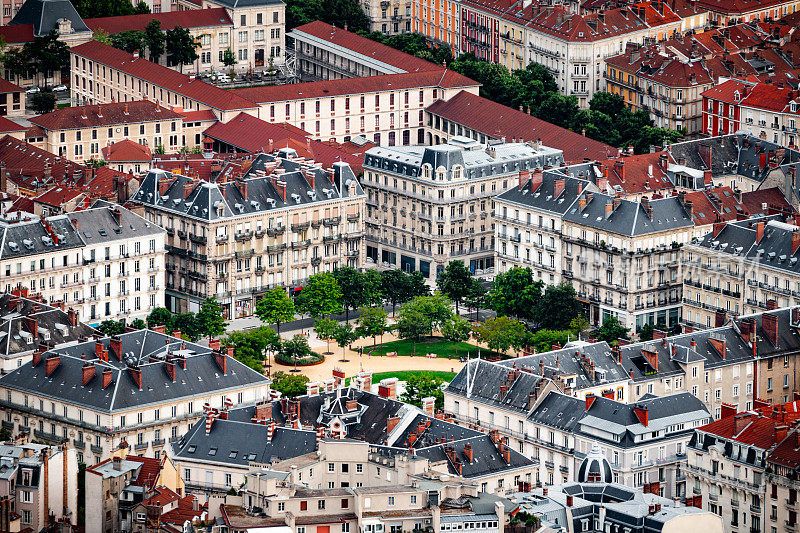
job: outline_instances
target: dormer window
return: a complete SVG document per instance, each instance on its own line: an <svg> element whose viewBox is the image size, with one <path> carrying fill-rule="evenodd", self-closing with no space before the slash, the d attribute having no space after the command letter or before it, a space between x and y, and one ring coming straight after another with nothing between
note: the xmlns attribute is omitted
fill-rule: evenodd
<svg viewBox="0 0 800 533"><path fill-rule="evenodd" d="M740 93L737 89L734 93L734 100L735 102L739 102L741 97Z"/></svg>
<svg viewBox="0 0 800 533"><path fill-rule="evenodd" d="M790 111L794 113L797 112L798 108L798 104L795 102L790 102Z"/></svg>
<svg viewBox="0 0 800 533"><path fill-rule="evenodd" d="M422 165L422 174L424 178L429 179L431 178L432 169L431 165L426 163Z"/></svg>

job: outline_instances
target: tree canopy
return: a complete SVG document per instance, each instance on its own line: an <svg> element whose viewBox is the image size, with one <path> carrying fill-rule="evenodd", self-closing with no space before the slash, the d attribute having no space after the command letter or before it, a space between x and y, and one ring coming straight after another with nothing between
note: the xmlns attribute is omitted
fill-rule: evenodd
<svg viewBox="0 0 800 533"><path fill-rule="evenodd" d="M192 63L197 60L199 56L196 49L200 46L196 39L190 33L187 29L180 27L176 27L167 31L165 39L165 47L167 55L168 63L172 65L179 65L183 66Z"/></svg>
<svg viewBox="0 0 800 533"><path fill-rule="evenodd" d="M306 394L307 389L306 385L310 381L308 377L302 374L291 374L280 371L272 376L271 388L280 392L285 397L292 398Z"/></svg>
<svg viewBox="0 0 800 533"><path fill-rule="evenodd" d="M342 291L334 275L328 272L322 272L312 275L309 279L307 283L300 292L294 297L296 309L304 314L317 318L330 315L341 311Z"/></svg>
<svg viewBox="0 0 800 533"><path fill-rule="evenodd" d="M269 324L275 324L279 333L281 324L288 322L294 319L295 315L295 305L291 298L287 295L286 290L282 287L275 287L265 293L263 297L257 302L255 313L261 320Z"/></svg>
<svg viewBox="0 0 800 533"><path fill-rule="evenodd" d="M223 346L234 346L234 357L239 361L260 373L262 372L263 364L265 357L265 350L273 348L276 344L278 338L276 332L267 326L262 326L251 330L241 331L231 331L223 341Z"/></svg>
<svg viewBox="0 0 800 533"><path fill-rule="evenodd" d="M456 307L456 313L459 313L459 304L465 299L477 291L476 286L481 284L480 280L474 278L472 273L461 260L455 260L449 262L445 268L439 274L437 278L437 285L440 291L454 302Z"/></svg>
<svg viewBox="0 0 800 533"><path fill-rule="evenodd" d="M628 328L624 327L616 317L607 317L597 331L596 336L598 340L605 341L612 345L617 345L618 338L628 338Z"/></svg>
<svg viewBox="0 0 800 533"><path fill-rule="evenodd" d="M541 280L534 281L532 269L528 268L514 267L505 272L496 274L486 298L487 306L501 315L505 315L521 319L533 319L535 310L541 298L544 284Z"/></svg>
<svg viewBox="0 0 800 533"><path fill-rule="evenodd" d="M581 305L576 299L576 292L573 286L568 283L563 282L557 285L548 285L544 293L539 300L536 311L536 321L540 327L555 330L562 330L568 328L572 320L580 314L581 310Z"/></svg>
<svg viewBox="0 0 800 533"><path fill-rule="evenodd" d="M422 407L422 398L433 397L436 399L435 408L439 409L443 409L444 405L443 392L441 388L444 380L431 373L425 372L419 372L407 378L404 392L400 395L400 399L404 402L409 403L418 407Z"/></svg>
<svg viewBox="0 0 800 533"><path fill-rule="evenodd" d="M511 318L504 316L499 316L495 318L488 319L476 328L474 332L476 338L487 345L492 350L503 353L510 349L519 350L524 346L527 335L527 330L524 324Z"/></svg>
<svg viewBox="0 0 800 533"><path fill-rule="evenodd" d="M196 314L197 327L200 333L208 337L212 337L221 335L225 333L227 326L222 309L218 302L213 298L208 298L202 303L200 311Z"/></svg>
<svg viewBox="0 0 800 533"><path fill-rule="evenodd" d="M450 308L450 301L440 293L427 296L419 296L403 305L399 311L396 325L398 334L401 338L410 339L415 343L420 341L424 336L431 335L443 325L453 314Z"/></svg>
<svg viewBox="0 0 800 533"><path fill-rule="evenodd" d="M360 3L355 0L286 0L286 27L287 31L301 25L318 20L323 20L328 23L341 28L346 27L350 31L367 31L369 24L369 20L363 10Z"/></svg>

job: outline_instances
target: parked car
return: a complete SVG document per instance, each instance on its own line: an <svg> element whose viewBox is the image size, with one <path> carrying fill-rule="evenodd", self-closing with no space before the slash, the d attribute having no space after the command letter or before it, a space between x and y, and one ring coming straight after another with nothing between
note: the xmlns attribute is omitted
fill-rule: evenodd
<svg viewBox="0 0 800 533"><path fill-rule="evenodd" d="M68 87L64 85L58 85L54 87L53 86L53 91L56 92L60 92L67 91L68 89Z"/></svg>
<svg viewBox="0 0 800 533"><path fill-rule="evenodd" d="M27 90L26 91L27 94L35 94L41 92L41 89L38 87L32 87Z"/></svg>
<svg viewBox="0 0 800 533"><path fill-rule="evenodd" d="M221 74L217 75L216 81L219 83L230 83L231 79L228 75L223 73L224 74Z"/></svg>

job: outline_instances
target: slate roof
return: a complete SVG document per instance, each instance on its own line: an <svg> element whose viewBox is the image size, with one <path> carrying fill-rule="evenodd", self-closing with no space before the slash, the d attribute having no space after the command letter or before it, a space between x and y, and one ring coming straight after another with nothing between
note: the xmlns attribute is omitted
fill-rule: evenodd
<svg viewBox="0 0 800 533"><path fill-rule="evenodd" d="M265 463L293 458L316 450L316 435L314 431L292 429L281 427L276 428L272 440L268 440L268 426L245 421L215 419L212 425L210 434L206 434L204 419L197 423L172 447L176 458L203 462L220 463L229 465L246 467L250 462Z"/></svg>
<svg viewBox="0 0 800 533"><path fill-rule="evenodd" d="M463 178L472 179L495 175L499 176L512 174L527 170L534 171L549 167L558 166L563 163L563 158L560 150L543 146L535 147L530 143L517 143L493 141L484 146L478 142L466 137L453 137L446 143L433 146L396 146L376 147L367 151L364 164L364 168L376 168L386 172L420 180L436 178L434 172L440 167L444 167L448 173L448 179L452 178L453 169L456 165L463 167ZM425 163L432 167L432 178L423 178L422 167Z"/></svg>
<svg viewBox="0 0 800 533"><path fill-rule="evenodd" d="M756 265L760 268L782 271L796 275L800 274L800 253L791 254L792 242L792 234L800 229L796 226L781 222L774 217L766 218L761 217L735 222L730 222L720 229L716 237L712 231L705 235L693 245L730 258L737 258L744 262ZM764 233L760 242L756 242L757 231L756 226L759 222L764 223Z"/></svg>
<svg viewBox="0 0 800 533"><path fill-rule="evenodd" d="M510 457L510 463L506 463L504 459L488 436L483 435L450 442L434 446L416 449L415 454L420 457L426 458L433 463L443 462L447 464L449 473L453 475L461 475L466 479L489 475L508 469L520 468L532 465L532 461L509 447ZM448 447L454 449L456 455L459 459L462 469L460 474L448 458L446 448ZM464 452L465 445L472 446L473 460L469 461Z"/></svg>
<svg viewBox="0 0 800 533"><path fill-rule="evenodd" d="M0 385L10 389L26 392L68 403L110 412L129 410L150 404L180 401L213 393L223 394L229 389L270 383L267 378L227 355L227 373L223 375L212 353L207 348L148 330L140 330L120 335L123 360L109 352L108 362L101 361L95 354L95 343L101 343L108 349L110 338L86 342L45 352L41 362L35 366L30 362L0 378ZM168 352L186 354L186 370L176 364L176 381L171 381L164 368L164 359ZM95 364L95 375L85 386L81 385L83 367L87 362ZM60 362L49 376L45 376L45 358L58 354ZM140 368L142 388L137 385L129 369L129 365ZM102 385L102 371L112 371L112 382L104 389Z"/></svg>
<svg viewBox="0 0 800 533"><path fill-rule="evenodd" d="M529 393L535 390L545 378L529 372L521 372L513 381L505 393L500 390L501 384L505 383L512 370L506 366L492 363L481 359L471 360L454 378L446 387L447 392L465 396L469 393L469 398L490 405L523 412L529 411Z"/></svg>
<svg viewBox="0 0 800 533"><path fill-rule="evenodd" d="M565 168L544 172L542 176L542 182L533 191L532 182L528 181L523 187L513 187L497 196L498 200L512 203L539 210L547 211L559 215L564 215L577 200L582 192L586 190L597 191L596 187L591 181L581 178L568 179L569 173ZM560 179L565 180L563 191L555 197L555 182Z"/></svg>
<svg viewBox="0 0 800 533"><path fill-rule="evenodd" d="M38 37L45 36L53 30L58 31L58 20L63 19L71 20L73 32L92 32L83 21L70 0L26 0L13 18L7 25L11 26L32 24L34 28L34 35Z"/></svg>
<svg viewBox="0 0 800 533"><path fill-rule="evenodd" d="M56 346L84 339L96 332L84 323L78 322L76 326L71 325L68 314L58 308L26 298L8 293L2 293L0 297L0 356L8 358L31 352L45 346L45 342L50 346ZM36 331L31 331L34 319L36 324ZM45 335L49 336L49 340L45 341Z"/></svg>
<svg viewBox="0 0 800 533"><path fill-rule="evenodd" d="M333 168L333 183L324 169L303 166L299 163L285 158L262 154L252 160L250 168L244 176L247 184L247 198L236 182L212 183L153 169L143 178L140 188L131 198L131 202L149 205L165 211L178 213L199 219L208 220L241 217L272 210L278 210L300 205L308 205L337 198L350 198L350 184L355 185L355 197L365 195L354 174L346 163L334 163ZM286 184L285 201L273 182L272 172L276 163L287 171L279 176ZM314 197L309 195L310 185L304 173L305 169L315 173ZM168 182L167 190L159 190L159 181ZM185 184L191 185L191 192L184 197Z"/></svg>
<svg viewBox="0 0 800 533"><path fill-rule="evenodd" d="M578 426L578 422L585 412L585 403L583 400L563 394L557 391L551 391L545 397L528 416L528 420L540 425L560 430L566 433L571 433L575 431Z"/></svg>
<svg viewBox="0 0 800 533"><path fill-rule="evenodd" d="M565 161L569 163L580 163L586 158L593 159L604 159L617 152L615 148L600 142L542 120L531 115L500 104L466 91L461 91L448 100L438 100L426 108L427 112L493 138L504 137L508 140L535 141L540 139L545 146L551 146L562 150Z"/></svg>

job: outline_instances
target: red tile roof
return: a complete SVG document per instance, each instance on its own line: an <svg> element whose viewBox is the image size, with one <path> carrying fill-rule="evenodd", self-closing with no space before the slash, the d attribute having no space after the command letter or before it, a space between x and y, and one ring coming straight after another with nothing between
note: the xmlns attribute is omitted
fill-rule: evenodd
<svg viewBox="0 0 800 533"><path fill-rule="evenodd" d="M6 93L21 92L25 90L17 85L2 78L0 78L0 93Z"/></svg>
<svg viewBox="0 0 800 533"><path fill-rule="evenodd" d="M136 30L143 31L152 20L160 21L162 32L176 27L191 28L200 28L220 26L234 26L232 21L225 8L210 8L202 9L122 16L93 18L84 19L84 23L93 31L101 30L109 34L114 34L130 30Z"/></svg>
<svg viewBox="0 0 800 533"><path fill-rule="evenodd" d="M238 95L243 98L259 104L315 98L325 98L341 95L352 95L355 99L359 94L383 91L394 91L425 87L458 88L476 87L480 84L452 70L441 68L435 70L398 74L389 74L376 76L329 80L305 83L233 89L226 92Z"/></svg>
<svg viewBox="0 0 800 533"><path fill-rule="evenodd" d="M727 186L704 190L687 192L684 200L692 202L693 221L696 226L710 225L717 222L728 221L747 218L752 215L746 207L739 203L733 191Z"/></svg>
<svg viewBox="0 0 800 533"><path fill-rule="evenodd" d="M142 462L142 466L136 479L131 484L138 486L144 486L152 489L157 481L160 474L161 467L161 463L159 459L130 455L125 458L130 461Z"/></svg>
<svg viewBox="0 0 800 533"><path fill-rule="evenodd" d="M84 194L84 191L70 187L57 186L52 188L40 195L34 198L35 202L57 207L62 206Z"/></svg>
<svg viewBox="0 0 800 533"><path fill-rule="evenodd" d="M608 178L610 186L618 186L627 194L647 194L657 191L673 190L675 186L667 177L666 173L660 167L660 157L663 152L656 152L646 154L617 157L599 162L603 173Z"/></svg>
<svg viewBox="0 0 800 533"><path fill-rule="evenodd" d="M605 159L616 153L618 149L542 120L522 112L465 91L461 91L447 101L440 100L427 107L428 111L473 130L478 131L495 138L505 137L509 140L514 139L528 141L541 140L545 146L562 149L565 161L569 163L582 162L585 157L594 160Z"/></svg>
<svg viewBox="0 0 800 533"><path fill-rule="evenodd" d="M5 117L0 116L0 133L16 132L23 131L27 131L28 128L20 125Z"/></svg>
<svg viewBox="0 0 800 533"><path fill-rule="evenodd" d="M180 499L180 496L169 488L162 486L158 486L153 489L154 493L150 496L142 501L142 505L151 506L162 507L167 504Z"/></svg>
<svg viewBox="0 0 800 533"><path fill-rule="evenodd" d="M34 41L34 26L31 24L24 24L22 25L15 25L11 26L7 25L0 26L0 36L6 44L19 44Z"/></svg>
<svg viewBox="0 0 800 533"><path fill-rule="evenodd" d="M10 179L23 188L32 188L32 181L36 180L41 187L44 181L45 165L49 165L51 177L48 182L52 184L60 183L65 175L71 175L77 170L85 171L84 167L73 162L10 136L6 135L0 139L0 161L6 165L6 169L10 174Z"/></svg>
<svg viewBox="0 0 800 533"><path fill-rule="evenodd" d="M205 135L221 142L228 144L246 152L257 153L270 151L270 146L287 138L300 138L303 143L308 135L305 131L285 123L270 123L252 116L245 113L241 113L226 123L218 122L204 131Z"/></svg>
<svg viewBox="0 0 800 533"><path fill-rule="evenodd" d="M440 70L441 66L400 51L372 40L336 27L321 21L316 21L295 28L292 32L303 32L333 44L338 45L363 55L401 69L407 72L433 70Z"/></svg>
<svg viewBox="0 0 800 533"><path fill-rule="evenodd" d="M152 122L166 120L181 120L184 116L151 101L141 100L128 102L117 102L104 104L61 108L49 113L31 118L31 123L49 131L99 127L146 122Z"/></svg>
<svg viewBox="0 0 800 533"><path fill-rule="evenodd" d="M188 495L178 501L177 507L161 515L160 521L163 523L182 524L187 521L192 521L203 516L207 508L200 504L195 495Z"/></svg>
<svg viewBox="0 0 800 533"><path fill-rule="evenodd" d="M216 122L218 120L216 116L213 111L209 110L202 110L200 111L184 111L180 113L184 116L183 121L186 122L201 122L212 121Z"/></svg>
<svg viewBox="0 0 800 533"><path fill-rule="evenodd" d="M117 69L142 80L178 93L212 108L222 110L229 110L252 109L256 107L251 101L242 98L233 91L227 91L197 79L193 79L188 76L170 68L150 62L143 58L136 58L131 54L108 45L93 40L71 48L71 52L104 65Z"/></svg>
<svg viewBox="0 0 800 533"><path fill-rule="evenodd" d="M101 151L104 160L109 163L132 162L150 162L152 158L149 148L133 141L129 139L125 139L109 146L103 147Z"/></svg>
<svg viewBox="0 0 800 533"><path fill-rule="evenodd" d="M726 15L739 14L747 13L758 10L765 9L772 6L776 6L785 3L786 0L698 0L697 5L708 10Z"/></svg>
<svg viewBox="0 0 800 533"><path fill-rule="evenodd" d="M731 440L766 450L777 444L776 426L789 424L793 421L800 419L800 406L796 401L784 404L773 405L729 416L719 419L699 428L697 430L725 439Z"/></svg>
<svg viewBox="0 0 800 533"><path fill-rule="evenodd" d="M730 103L736 103L735 94L738 90L739 95L743 95L745 88L750 89L754 85L738 80L728 80L702 93L702 96L710 99Z"/></svg>
<svg viewBox="0 0 800 533"><path fill-rule="evenodd" d="M778 213L784 213L795 214L794 208L786 199L784 195L778 187L773 187L766 189L761 189L749 192L742 193L742 203L751 215L755 215L761 213L765 215L770 215Z"/></svg>
<svg viewBox="0 0 800 533"><path fill-rule="evenodd" d="M790 87L764 83L748 83L738 80L729 80L704 92L701 96L724 102L737 104L743 107L768 110L774 112L791 113L790 103L800 101L800 91L794 90ZM800 115L800 108L794 113ZM735 99L738 90L739 100Z"/></svg>

